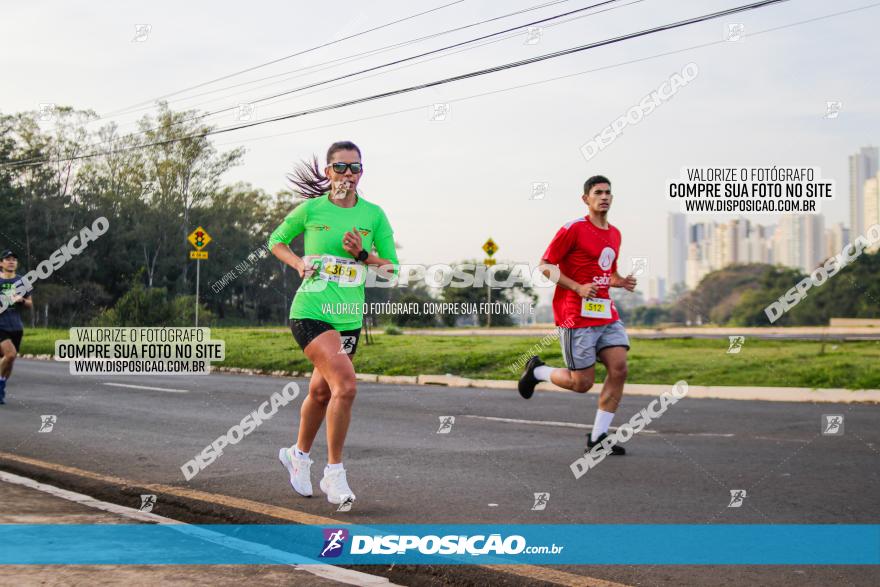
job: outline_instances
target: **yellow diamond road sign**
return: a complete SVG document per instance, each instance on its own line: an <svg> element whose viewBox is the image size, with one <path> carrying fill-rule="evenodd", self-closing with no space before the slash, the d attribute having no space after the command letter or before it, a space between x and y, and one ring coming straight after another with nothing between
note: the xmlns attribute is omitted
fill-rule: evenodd
<svg viewBox="0 0 880 587"><path fill-rule="evenodd" d="M188 241L198 250L202 250L212 239L204 229L200 226L192 232L188 237Z"/></svg>
<svg viewBox="0 0 880 587"><path fill-rule="evenodd" d="M490 237L484 244L482 248L490 258L498 250L498 246Z"/></svg>

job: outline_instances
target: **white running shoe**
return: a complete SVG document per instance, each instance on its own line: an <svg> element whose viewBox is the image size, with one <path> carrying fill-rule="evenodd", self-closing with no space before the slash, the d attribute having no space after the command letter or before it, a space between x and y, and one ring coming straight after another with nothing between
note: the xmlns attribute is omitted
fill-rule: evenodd
<svg viewBox="0 0 880 587"><path fill-rule="evenodd" d="M307 458L296 457L291 448L284 447L279 450L279 459L289 472L290 476L290 482L295 491L303 496L310 497L313 495L313 490L310 475L310 467L313 461Z"/></svg>
<svg viewBox="0 0 880 587"><path fill-rule="evenodd" d="M329 471L325 469L324 476L320 482L320 488L327 496L327 500L332 504L340 504L346 501L353 501L356 499L354 494L348 485L345 469L338 469Z"/></svg>

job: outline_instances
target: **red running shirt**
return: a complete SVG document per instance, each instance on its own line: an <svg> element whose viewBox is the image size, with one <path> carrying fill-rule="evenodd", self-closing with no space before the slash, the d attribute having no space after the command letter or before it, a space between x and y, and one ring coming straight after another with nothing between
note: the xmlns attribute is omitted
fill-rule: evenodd
<svg viewBox="0 0 880 587"><path fill-rule="evenodd" d="M585 216L566 223L555 235L542 258L551 263L557 265L562 273L580 284L593 283L599 286L595 298L610 299L609 293L610 277L617 272L617 261L621 240L620 231L612 225L605 229L598 228ZM579 328L605 325L618 320L619 316L613 301L610 300L611 318L586 317L581 315L582 297L573 291L557 284L553 299L553 312L556 325L571 328Z"/></svg>

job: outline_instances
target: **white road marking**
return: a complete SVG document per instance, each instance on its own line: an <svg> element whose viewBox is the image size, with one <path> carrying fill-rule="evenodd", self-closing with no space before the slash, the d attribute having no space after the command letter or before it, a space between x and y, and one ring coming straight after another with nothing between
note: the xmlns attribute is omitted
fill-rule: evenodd
<svg viewBox="0 0 880 587"><path fill-rule="evenodd" d="M802 443L809 441L806 439L779 438L760 436L755 436L751 439L758 440L763 440L777 442L791 442Z"/></svg>
<svg viewBox="0 0 880 587"><path fill-rule="evenodd" d="M552 421L542 421L519 419L505 418L474 415L464 415L464 417L503 422L511 423L573 428L592 430L593 426L579 423ZM671 433L667 432L662 434L669 434L691 436L731 438L736 435L732 433ZM660 434L662 433L655 430L643 429L639 434ZM608 431L617 431L619 427L611 426Z"/></svg>
<svg viewBox="0 0 880 587"><path fill-rule="evenodd" d="M223 546L251 554L270 557L277 552L280 560L288 561L292 555L259 544L233 538L228 536L155 514L116 504L101 501L85 495L38 482L32 479L0 471L0 481L14 484L30 488L93 508L119 515L139 522L168 524L174 529ZM377 585L398 587L386 578L365 573L324 564L287 564L299 570L304 571L314 575L347 584L372 586ZM299 557L305 560L310 560L305 557Z"/></svg>
<svg viewBox="0 0 880 587"><path fill-rule="evenodd" d="M529 424L547 426L573 428L592 430L593 426L584 424L567 422L551 421L541 421L518 419L485 416L473 415L465 415L464 417L503 422L522 424ZM657 434L657 432L652 430L642 430L642 433L651 434ZM610 427L608 431L616 431L618 427Z"/></svg>
<svg viewBox="0 0 880 587"><path fill-rule="evenodd" d="M103 385L139 389L162 391L172 393L188 393L189 390L169 388L165 388L121 383L104 382Z"/></svg>

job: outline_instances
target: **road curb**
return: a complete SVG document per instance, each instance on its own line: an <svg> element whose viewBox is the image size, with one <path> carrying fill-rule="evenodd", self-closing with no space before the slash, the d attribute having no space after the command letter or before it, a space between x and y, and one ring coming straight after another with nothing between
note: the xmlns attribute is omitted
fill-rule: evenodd
<svg viewBox="0 0 880 587"><path fill-rule="evenodd" d="M692 386L688 388L688 398L746 401L803 402L828 403L880 403L880 390L856 390L821 388L774 387ZM473 379L452 375L421 374L416 376L404 375L385 375L365 373L357 373L357 380L362 382L403 385L416 385L508 390L517 389L517 380L499 380ZM268 370L234 367L212 367L211 371L223 373L283 377L311 377L311 372ZM624 394L656 397L670 389L672 385L658 384L641 384L627 383ZM536 389L541 391L572 393L549 382L541 382ZM21 354L20 358L42 360L53 360L53 355L37 355ZM597 384L593 390L598 392L601 384Z"/></svg>
<svg viewBox="0 0 880 587"><path fill-rule="evenodd" d="M418 384L417 376L399 375L377 375L377 383L396 384L414 385Z"/></svg>
<svg viewBox="0 0 880 587"><path fill-rule="evenodd" d="M458 376L444 375L421 374L417 376L417 383L421 385L440 385L452 387L473 387L473 380Z"/></svg>

